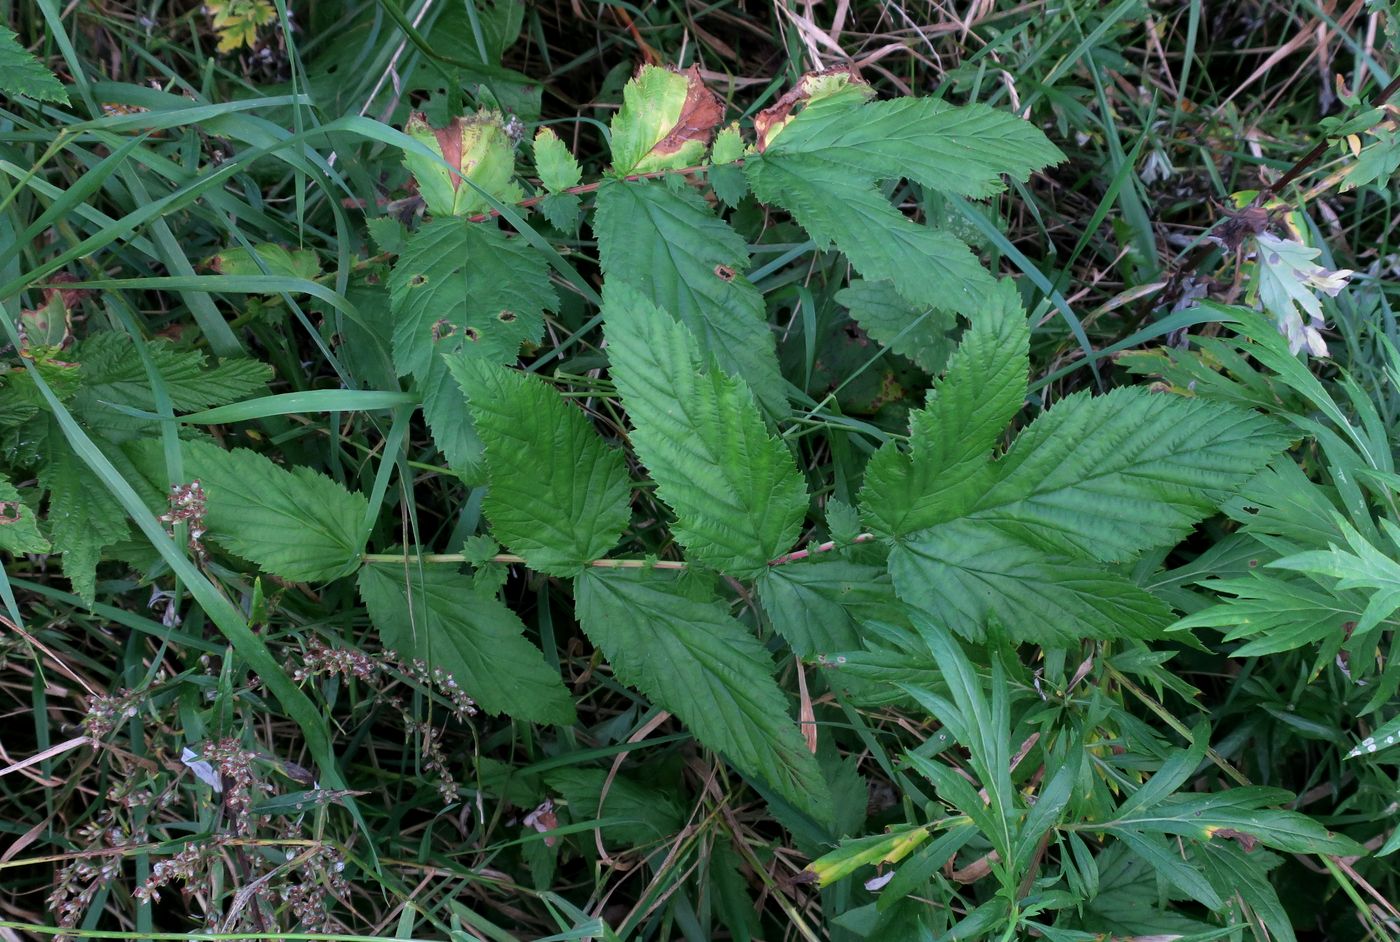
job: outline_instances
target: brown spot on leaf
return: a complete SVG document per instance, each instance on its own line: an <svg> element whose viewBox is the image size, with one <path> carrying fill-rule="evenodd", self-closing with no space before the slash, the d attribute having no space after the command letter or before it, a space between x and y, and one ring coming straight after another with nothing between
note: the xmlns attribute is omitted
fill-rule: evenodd
<svg viewBox="0 0 1400 942"><path fill-rule="evenodd" d="M805 73L795 86L780 97L775 104L755 115L754 120L758 151L763 152L766 148L772 132L783 126L792 115L793 111L810 97L810 78L841 73L850 73L854 82L858 80L853 71L843 66L829 70Z"/></svg>
<svg viewBox="0 0 1400 942"><path fill-rule="evenodd" d="M734 269L724 265L717 265L714 271L715 275L725 282L732 282L736 276Z"/></svg>
<svg viewBox="0 0 1400 942"><path fill-rule="evenodd" d="M473 342L476 342L480 340L481 335L479 330L473 327L469 327L465 329L464 333L467 339Z"/></svg>
<svg viewBox="0 0 1400 942"><path fill-rule="evenodd" d="M462 147L462 117L455 117L443 128L431 128L425 114L417 113L410 117L423 121L424 125L430 128L441 150L442 156L450 168L457 168L461 167ZM462 181L461 175L453 169L450 177L454 191L460 188Z"/></svg>
<svg viewBox="0 0 1400 942"><path fill-rule="evenodd" d="M497 316L500 321L504 323L509 323L513 322L517 319L517 315L513 312L509 310L502 310Z"/></svg>
<svg viewBox="0 0 1400 942"><path fill-rule="evenodd" d="M12 525L20 522L23 516L23 509L24 505L18 501L0 501L0 525Z"/></svg>
<svg viewBox="0 0 1400 942"><path fill-rule="evenodd" d="M652 148L651 153L660 156L670 155L680 150L686 143L696 140L708 143L724 115L724 104L718 95L706 88L700 76L698 65L679 72L687 78L687 94L677 121L665 137Z"/></svg>
<svg viewBox="0 0 1400 942"><path fill-rule="evenodd" d="M414 274L410 279L409 283L411 287L418 287L426 284L428 280L426 276L420 273L421 274Z"/></svg>
<svg viewBox="0 0 1400 942"><path fill-rule="evenodd" d="M1258 839L1253 835L1230 828L1219 828L1211 831L1210 836L1225 839L1232 839L1237 841L1246 853L1252 852L1258 843Z"/></svg>

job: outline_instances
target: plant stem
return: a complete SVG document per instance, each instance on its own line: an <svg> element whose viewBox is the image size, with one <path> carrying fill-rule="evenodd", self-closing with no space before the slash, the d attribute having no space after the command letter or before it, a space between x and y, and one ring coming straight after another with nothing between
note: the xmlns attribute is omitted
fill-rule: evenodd
<svg viewBox="0 0 1400 942"><path fill-rule="evenodd" d="M395 554L365 553L361 559L366 563L386 563L459 564L467 561L467 556L458 553L424 554ZM631 569L653 568L671 570L683 570L689 568L686 561L624 558L620 559L598 559L588 563L589 567ZM778 566L804 559L815 554L828 552L839 547L836 541L829 541L813 547L782 555L770 561L768 566ZM523 556L502 552L491 557L488 562L510 564L522 564L527 562ZM853 543L871 542L875 536L870 533L861 533L854 538Z"/></svg>

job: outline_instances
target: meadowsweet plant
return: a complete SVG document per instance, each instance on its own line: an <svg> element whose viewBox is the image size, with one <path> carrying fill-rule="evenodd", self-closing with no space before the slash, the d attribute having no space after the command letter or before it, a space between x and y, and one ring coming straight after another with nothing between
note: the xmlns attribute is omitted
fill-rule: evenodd
<svg viewBox="0 0 1400 942"><path fill-rule="evenodd" d="M1198 4L977 5L960 32L899 10L920 38L834 56L890 14L854 5L829 25L784 5L760 68L747 13L615 9L587 44L559 24L584 13L516 3L299 5L258 1L79 12L44 1L0 33L0 301L6 348L0 370L0 691L25 732L3 738L0 930L103 936L485 939L1294 939L1314 928L1357 940L1400 934L1394 879L1400 529L1393 441L1400 367L1393 321L1394 109L1377 52L1395 11L1376 4L1350 79L1333 78L1313 142L1283 121L1266 136L1279 156L1232 150L1242 106L1204 111L1186 98L1229 82L1216 57L1237 21ZM1343 262L1345 225L1371 246Z"/></svg>

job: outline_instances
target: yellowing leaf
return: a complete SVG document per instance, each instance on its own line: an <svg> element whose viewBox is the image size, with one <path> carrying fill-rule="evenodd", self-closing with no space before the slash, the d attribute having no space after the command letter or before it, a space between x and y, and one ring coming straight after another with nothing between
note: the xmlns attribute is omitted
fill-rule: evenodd
<svg viewBox="0 0 1400 942"><path fill-rule="evenodd" d="M440 160L410 151L405 152L405 165L413 175L430 212L438 216L479 214L491 208L486 194L501 202L512 203L523 199L523 191L513 182L515 142L502 113L485 109L473 115L455 118L442 128L433 128L422 113L412 113L405 127L405 133L431 150Z"/></svg>
<svg viewBox="0 0 1400 942"><path fill-rule="evenodd" d="M681 71L645 65L624 89L622 106L610 125L614 172L623 175L686 167L699 163L715 129L723 119L724 103L705 87L696 67Z"/></svg>

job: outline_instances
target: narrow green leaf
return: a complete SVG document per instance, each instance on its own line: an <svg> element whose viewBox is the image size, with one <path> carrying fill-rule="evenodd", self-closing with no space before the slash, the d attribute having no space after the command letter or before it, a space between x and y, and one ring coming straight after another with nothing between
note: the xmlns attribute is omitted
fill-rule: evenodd
<svg viewBox="0 0 1400 942"><path fill-rule="evenodd" d="M540 723L569 724L576 720L572 701L557 672L548 666L540 650L523 637L524 627L519 618L494 596L475 589L472 577L441 567L367 565L361 571L358 582L360 594L385 646L407 659L417 658L433 668L441 668L485 711Z"/></svg>
<svg viewBox="0 0 1400 942"><path fill-rule="evenodd" d="M622 452L606 446L580 409L568 404L541 379L479 360L454 363L453 372L467 395L478 432L485 444L490 488L483 507L497 538L536 570L559 576L571 576L612 549L630 518L628 473Z"/></svg>
<svg viewBox="0 0 1400 942"><path fill-rule="evenodd" d="M676 513L675 536L694 560L740 577L754 576L794 542L808 506L804 481L784 443L770 435L747 388L706 361L691 331L630 287L610 286L605 308L607 341L613 376L635 428L632 443L658 485L657 493Z"/></svg>
<svg viewBox="0 0 1400 942"><path fill-rule="evenodd" d="M772 660L758 640L714 602L698 602L682 593L673 582L654 572L587 570L576 579L577 615L586 633L602 649L620 680L638 688L659 706L680 718L701 743L723 754L740 772L760 779L793 804L818 820L829 821L832 816L828 787L789 714L787 699L772 678Z"/></svg>

